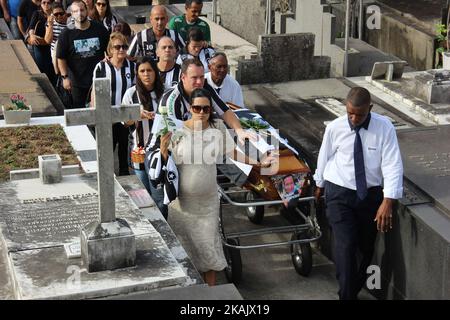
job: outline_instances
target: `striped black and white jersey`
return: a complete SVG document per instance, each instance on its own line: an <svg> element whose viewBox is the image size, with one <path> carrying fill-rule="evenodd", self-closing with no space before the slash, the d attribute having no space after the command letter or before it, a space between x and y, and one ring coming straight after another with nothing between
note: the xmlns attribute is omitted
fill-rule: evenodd
<svg viewBox="0 0 450 320"><path fill-rule="evenodd" d="M135 63L128 60L125 60L122 67L120 69L116 69L110 62L102 61L97 64L94 70L93 76L93 80L100 78L107 78L111 80L111 105L120 105L122 101L122 98L127 90L128 89L135 84L136 79L135 76Z"/></svg>
<svg viewBox="0 0 450 320"><path fill-rule="evenodd" d="M214 55L215 51L213 48L209 47L207 48L203 48L200 52L198 56L198 58L202 63L204 67L205 73L205 74L209 72L209 66L208 68L209 61L213 55ZM177 64L182 65L183 61L194 58L194 56L188 53L183 53L178 56L178 57L176 61Z"/></svg>
<svg viewBox="0 0 450 320"><path fill-rule="evenodd" d="M162 81L164 85L164 89L167 90L178 84L180 80L181 72L181 67L180 65L175 63L174 67L167 71L159 71L160 76Z"/></svg>
<svg viewBox="0 0 450 320"><path fill-rule="evenodd" d="M160 106L166 106L168 110L168 114L180 120L185 120L189 119L190 115L189 110L189 97L184 94L183 84L181 80L177 85L170 89L166 91L160 101ZM211 94L213 107L218 116L222 117L225 112L229 110L228 106L222 100L214 89L205 81L204 88Z"/></svg>
<svg viewBox="0 0 450 320"><path fill-rule="evenodd" d="M157 40L152 28L149 28L137 33L134 37L128 50L127 54L130 56L137 57L148 56L156 61L157 60L156 51L157 44ZM184 41L178 32L173 30L165 29L165 35L171 38L175 43L177 51L183 49L185 45Z"/></svg>
<svg viewBox="0 0 450 320"><path fill-rule="evenodd" d="M163 203L166 205L170 204L171 201L175 200L178 195L179 185L179 173L170 151L167 160L164 160L161 155L160 149L156 148L146 153L146 157L145 161L147 164L148 171L147 173L151 183L155 187L161 184L163 185L164 197Z"/></svg>
<svg viewBox="0 0 450 320"><path fill-rule="evenodd" d="M54 21L53 24L53 35L51 45L51 50L54 51L56 46L56 42L57 42L59 36L63 30L67 28L67 26L66 24L62 24L56 21ZM48 22L47 21L46 26L48 26Z"/></svg>
<svg viewBox="0 0 450 320"><path fill-rule="evenodd" d="M146 146L150 137L151 129L153 124L153 120L146 119L144 120L137 121L138 125L131 128L133 137L133 149L139 146L144 147ZM122 100L122 104L130 105L131 104L141 104L141 102L137 91L136 86L133 86L127 90ZM156 112L158 106L158 100L155 92L151 92L152 102L152 110L148 110Z"/></svg>
<svg viewBox="0 0 450 320"><path fill-rule="evenodd" d="M189 97L185 95L182 80L175 86L166 91L163 95L159 103L159 106L165 106L167 109L169 117L172 117L179 120L187 120L190 118L189 107ZM211 95L212 101L212 105L216 114L220 117L229 110L228 106L224 102L213 88L205 81L203 88L207 90ZM150 140L146 148L146 152L159 146L160 139L155 135L153 135ZM157 112L159 114L159 107Z"/></svg>
<svg viewBox="0 0 450 320"><path fill-rule="evenodd" d="M118 20L116 16L112 15L107 17L106 18L105 16L101 22L108 31L110 33L112 33L112 29L113 30L115 25L118 24Z"/></svg>

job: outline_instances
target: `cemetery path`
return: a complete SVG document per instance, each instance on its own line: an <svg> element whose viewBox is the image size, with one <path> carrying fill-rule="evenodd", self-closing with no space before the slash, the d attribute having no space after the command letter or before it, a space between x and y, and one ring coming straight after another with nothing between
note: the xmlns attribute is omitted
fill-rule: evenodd
<svg viewBox="0 0 450 320"><path fill-rule="evenodd" d="M244 299L269 300L333 300L337 299L338 286L335 277L335 268L333 262L327 259L317 248L317 244L313 243L313 267L309 277L304 277L297 274L292 263L289 247L285 246L245 250L241 250L242 267L242 280L236 287ZM279 206L267 207L262 224L258 226L247 220L245 209L231 206L225 206L223 216L225 233L247 231L262 228L289 225L288 221L281 215ZM241 245L268 243L273 241L290 240L291 234L273 234L249 238L241 239ZM228 283L224 273L220 273L218 277L218 284ZM369 300L374 298L364 291L359 295L360 299Z"/></svg>

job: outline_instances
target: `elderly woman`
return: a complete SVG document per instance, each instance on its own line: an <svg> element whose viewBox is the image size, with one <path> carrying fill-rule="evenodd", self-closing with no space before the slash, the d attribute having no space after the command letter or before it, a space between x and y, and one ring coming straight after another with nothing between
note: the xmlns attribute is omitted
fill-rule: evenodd
<svg viewBox="0 0 450 320"><path fill-rule="evenodd" d="M101 22L110 33L113 31L114 27L118 22L118 21L117 17L113 15L111 10L110 1L108 0L96 0L95 3L95 9L94 20Z"/></svg>
<svg viewBox="0 0 450 320"><path fill-rule="evenodd" d="M106 61L102 61L97 64L94 70L93 76L93 80L100 78L107 78L111 80L111 105L120 105L126 90L133 86L135 82L135 63L126 59L127 55L128 43L126 38L122 33L115 32L111 34L107 49L107 53L110 58ZM118 143L119 171L119 175L129 175L128 156L128 141L129 129L123 123L115 123L113 126L113 140L114 150Z"/></svg>
<svg viewBox="0 0 450 320"><path fill-rule="evenodd" d="M215 285L216 272L224 269L227 265L224 255L219 230L219 198L217 192L217 175L216 164L221 163L225 156L236 158L235 145L222 120L213 118L211 97L208 91L202 88L198 88L193 91L190 98L190 112L192 117L184 122L180 130L171 141L171 132L161 137L160 150L163 161L167 161L170 154L178 169L178 197L170 203L168 221L177 236L198 270L203 273L205 281L210 285ZM262 165L265 166L272 161L267 157ZM246 161L250 160L246 156Z"/></svg>

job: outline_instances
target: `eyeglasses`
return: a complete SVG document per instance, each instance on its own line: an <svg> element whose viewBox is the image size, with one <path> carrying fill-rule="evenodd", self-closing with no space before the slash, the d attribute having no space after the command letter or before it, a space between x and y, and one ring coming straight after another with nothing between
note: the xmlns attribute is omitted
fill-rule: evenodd
<svg viewBox="0 0 450 320"><path fill-rule="evenodd" d="M108 5L105 3L97 2L96 5L98 6L105 7Z"/></svg>
<svg viewBox="0 0 450 320"><path fill-rule="evenodd" d="M211 111L211 107L208 105L203 105L205 106L199 105L192 105L191 108L194 113L201 113L199 112L203 111L203 113L210 113Z"/></svg>
<svg viewBox="0 0 450 320"><path fill-rule="evenodd" d="M64 12L57 12L52 14L56 17L63 16L64 14Z"/></svg>
<svg viewBox="0 0 450 320"><path fill-rule="evenodd" d="M126 50L130 47L126 44L122 44L124 45L113 45L112 47L117 50L124 49L122 50Z"/></svg>

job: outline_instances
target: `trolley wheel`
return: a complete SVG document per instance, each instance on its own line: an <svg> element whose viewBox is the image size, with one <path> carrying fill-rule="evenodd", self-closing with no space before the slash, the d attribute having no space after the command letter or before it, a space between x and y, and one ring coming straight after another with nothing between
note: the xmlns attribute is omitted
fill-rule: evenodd
<svg viewBox="0 0 450 320"><path fill-rule="evenodd" d="M291 256L292 258L292 262L294 266L297 273L303 276L307 276L310 274L312 267L312 251L310 243L295 243L290 245ZM291 238L291 241L303 239L307 239L307 236L304 234L298 234L294 233Z"/></svg>
<svg viewBox="0 0 450 320"><path fill-rule="evenodd" d="M240 252L238 249L231 248L226 246L223 246L225 257L227 262L227 266L225 269L225 274L228 281L237 284L241 281L242 277L242 264ZM233 245L239 245L238 241L235 239L228 239L226 243Z"/></svg>
<svg viewBox="0 0 450 320"><path fill-rule="evenodd" d="M264 217L264 206L249 206L251 207L246 207L246 211L248 219L253 223L256 224L261 224ZM246 200L252 203L255 199L255 194L252 192L248 192L246 196Z"/></svg>

